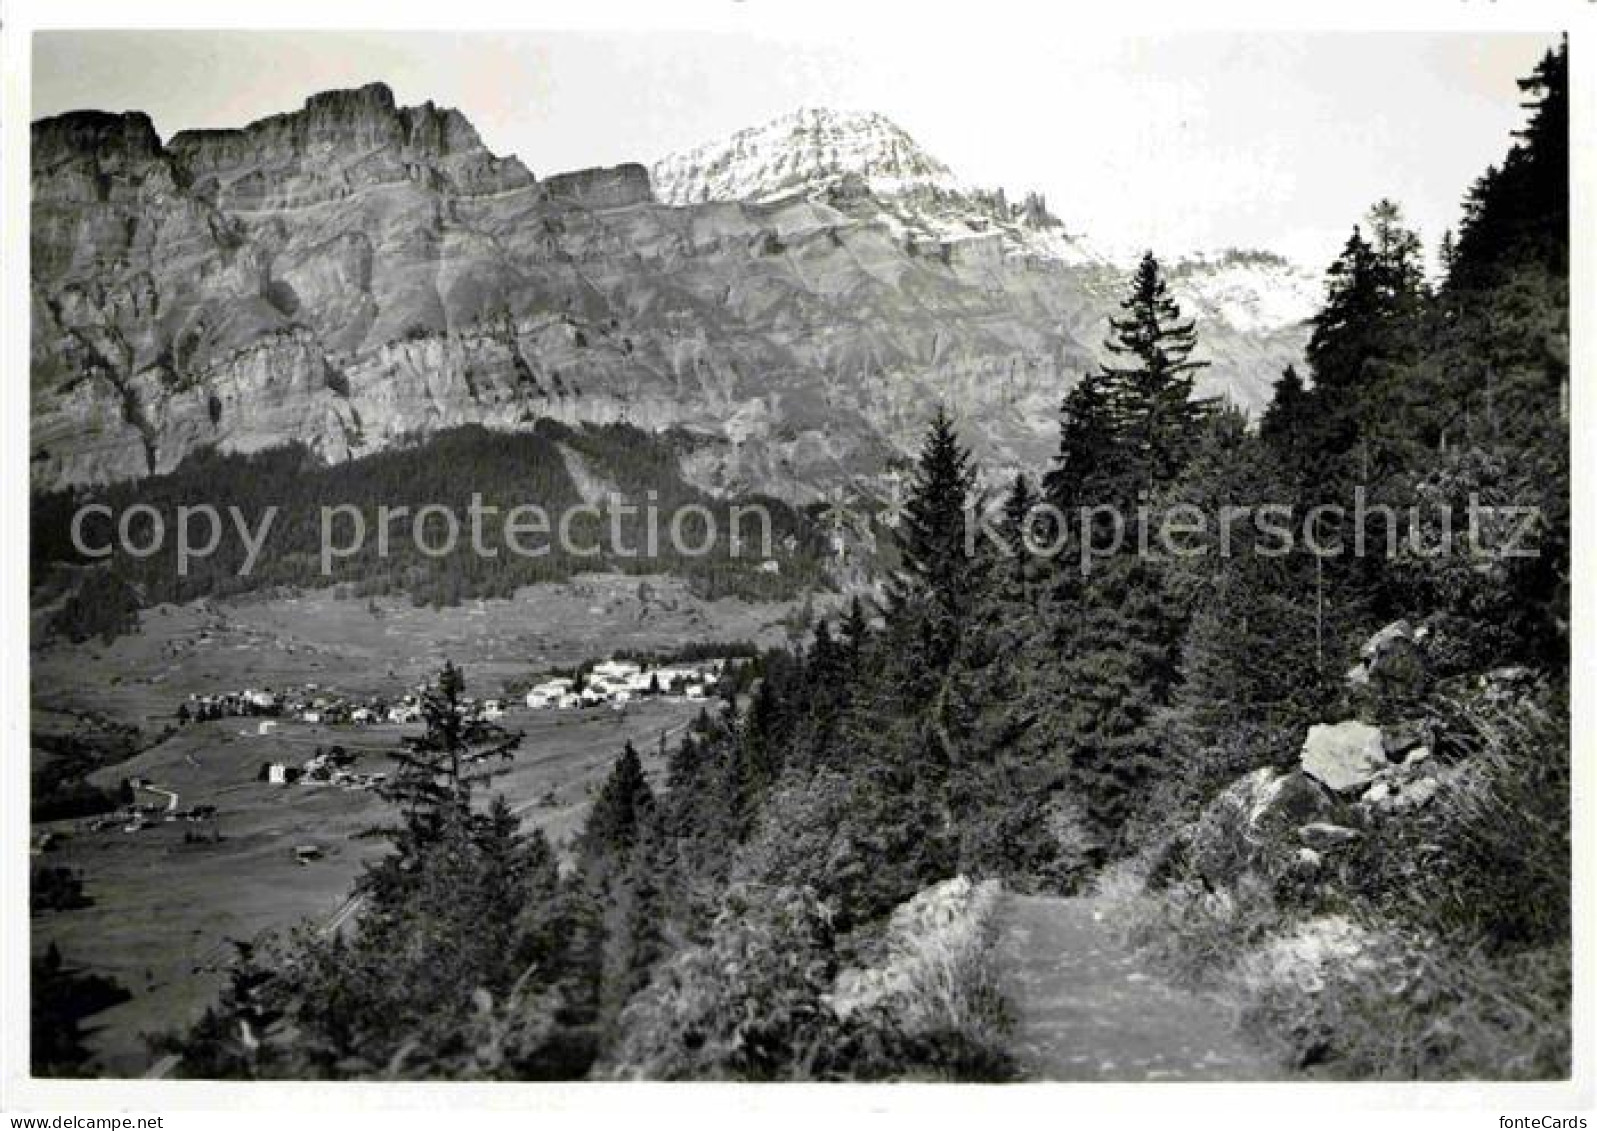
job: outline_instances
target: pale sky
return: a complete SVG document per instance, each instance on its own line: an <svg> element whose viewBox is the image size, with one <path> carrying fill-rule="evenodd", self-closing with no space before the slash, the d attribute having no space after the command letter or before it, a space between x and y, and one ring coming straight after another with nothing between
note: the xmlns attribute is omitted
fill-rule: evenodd
<svg viewBox="0 0 1597 1131"><path fill-rule="evenodd" d="M1554 41L1547 35L1369 33L1184 33L1158 37L1113 35L1029 36L1012 27L1007 34L917 39L909 28L887 37L777 39L741 33L53 32L35 35L32 117L74 109L145 110L164 139L185 128L233 126L299 106L314 91L382 80L404 105L429 100L463 110L495 153L517 155L539 176L587 166L653 159L805 105L877 110L892 118L970 184L1044 193L1067 227L1111 247L1150 246L1164 255L1228 246L1268 248L1322 269L1366 207L1384 195L1398 200L1431 249L1443 229L1456 224L1461 195L1489 162L1499 161L1523 115L1515 82Z"/></svg>

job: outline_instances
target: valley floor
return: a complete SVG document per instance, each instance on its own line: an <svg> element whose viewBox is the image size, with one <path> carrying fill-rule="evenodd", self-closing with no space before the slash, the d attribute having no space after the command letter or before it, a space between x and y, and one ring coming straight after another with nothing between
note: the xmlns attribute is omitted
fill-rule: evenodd
<svg viewBox="0 0 1597 1131"><path fill-rule="evenodd" d="M406 599L340 600L329 590L162 607L143 612L140 632L108 643L35 643L32 655L33 726L37 733L70 733L109 722L137 727L153 744L90 775L92 783L108 788L133 775L179 795L181 807L215 805L220 842L187 838L188 823L159 823L133 834L117 824L93 831L87 818L34 824L33 834L53 834L53 846L33 861L78 873L88 905L31 916L32 951L40 955L53 943L71 966L117 979L133 996L83 1022L95 1072L118 1076L144 1073L152 1061L144 1037L187 1027L216 996L238 941L307 921L326 931L347 922L350 885L382 844L356 836L385 818L376 794L314 783L284 787L256 780L263 762L298 765L319 746L345 745L362 773L392 770L388 756L417 725L328 726L283 719L266 735L252 718L232 717L178 727L173 713L189 694L316 683L343 694L396 694L431 676L447 657L463 667L475 695L504 695L509 682L623 649L663 648L698 640L780 640L792 605L698 600L676 579L589 575L570 583L526 588L512 601L473 602L450 609L415 608ZM569 842L624 743L636 743L651 778L664 769L659 754L706 705L684 699L643 700L626 710L529 711L514 694L504 725L526 733L518 755L488 791L503 794L526 826L542 829L559 849ZM298 845L313 845L322 856L307 865L295 860ZM35 749L35 768L50 756Z"/></svg>

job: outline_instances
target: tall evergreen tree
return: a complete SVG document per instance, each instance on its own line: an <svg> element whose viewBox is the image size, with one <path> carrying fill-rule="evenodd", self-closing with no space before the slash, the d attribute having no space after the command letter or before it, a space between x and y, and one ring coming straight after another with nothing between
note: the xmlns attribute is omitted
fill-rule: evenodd
<svg viewBox="0 0 1597 1131"><path fill-rule="evenodd" d="M579 848L584 860L600 865L600 870L610 873L625 867L654 810L655 800L642 768L641 757L633 744L628 740L595 799L579 842Z"/></svg>
<svg viewBox="0 0 1597 1131"><path fill-rule="evenodd" d="M1501 165L1490 167L1467 194L1453 261L1446 280L1450 288L1468 290L1505 282L1523 263L1532 262L1557 275L1567 274L1569 235L1569 151L1568 40L1544 56L1532 74L1518 82L1528 97L1529 120Z"/></svg>
<svg viewBox="0 0 1597 1131"><path fill-rule="evenodd" d="M889 616L900 628L912 628L905 643L913 650L912 669L932 675L945 669L958 647L960 633L978 589L981 560L967 549L967 527L976 484L968 450L963 447L945 410L939 406L927 431L896 534L901 566L888 584Z"/></svg>
<svg viewBox="0 0 1597 1131"><path fill-rule="evenodd" d="M1275 385L1272 398L1260 420L1259 435L1285 468L1299 471L1304 455L1303 448L1312 430L1312 412L1311 397L1295 367L1288 365Z"/></svg>
<svg viewBox="0 0 1597 1131"><path fill-rule="evenodd" d="M1125 452L1117 427L1109 380L1102 371L1085 375L1066 395L1061 406L1059 447L1053 465L1042 480L1048 501L1070 521L1081 509L1114 502L1122 475Z"/></svg>
<svg viewBox="0 0 1597 1131"><path fill-rule="evenodd" d="M1195 322L1183 318L1180 307L1169 292L1156 258L1150 251L1143 256L1121 308L1124 316L1110 319L1112 333L1105 347L1127 363L1103 367L1103 375L1116 435L1130 462L1132 491L1152 491L1173 478L1187 459L1197 429L1210 405L1193 397L1195 374L1209 363L1191 359L1197 344Z"/></svg>
<svg viewBox="0 0 1597 1131"><path fill-rule="evenodd" d="M395 851L369 867L359 883L363 891L380 903L402 905L417 875L415 859L456 834L484 844L504 835L491 814L473 809L473 789L503 772L492 763L511 760L523 738L469 712L463 701L464 675L448 661L433 684L421 694L421 713L427 728L421 736L405 739L403 748L390 754L398 769L378 789L379 796L399 809L400 825L373 828L364 835L388 838Z"/></svg>

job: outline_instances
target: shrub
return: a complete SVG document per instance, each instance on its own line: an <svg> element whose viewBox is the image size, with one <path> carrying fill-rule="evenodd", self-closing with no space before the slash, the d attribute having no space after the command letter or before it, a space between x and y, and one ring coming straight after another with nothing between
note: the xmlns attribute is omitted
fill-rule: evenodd
<svg viewBox="0 0 1597 1131"><path fill-rule="evenodd" d="M1444 786L1428 809L1372 821L1365 837L1340 862L1338 881L1347 897L1376 908L1389 917L1441 934L1495 947L1568 945L1570 926L1570 768L1566 706L1541 694L1507 700L1474 693L1442 703L1443 756L1452 763L1440 771Z"/></svg>
<svg viewBox="0 0 1597 1131"><path fill-rule="evenodd" d="M608 1064L608 1074L619 1078L765 1080L816 1078L824 1073L824 1062L839 1039L839 1020L822 998L831 985L836 963L830 910L810 889L789 887L771 889L739 884L726 892L706 943L686 949L657 970L651 983L623 1012L620 1028L624 1035Z"/></svg>
<svg viewBox="0 0 1597 1131"><path fill-rule="evenodd" d="M69 868L61 866L44 866L33 868L30 879L30 906L32 913L75 909L88 906L91 901L83 894L81 877Z"/></svg>
<svg viewBox="0 0 1597 1131"><path fill-rule="evenodd" d="M829 1000L835 1010L857 1032L862 1029L892 1036L893 1040L875 1043L883 1052L854 1067L860 1075L893 1074L971 1080L1001 1080L1013 1077L1015 1068L1004 1048L1011 1020L992 956L999 885L991 880L976 884L959 876L921 892L893 912L879 946L881 957L875 965L842 973Z"/></svg>
<svg viewBox="0 0 1597 1131"><path fill-rule="evenodd" d="M1504 958L1447 944L1433 936L1409 930L1365 929L1342 919L1336 929L1297 934L1257 953L1242 965L1249 1002L1243 1023L1256 1036L1275 1047L1287 1062L1326 1076L1357 1079L1550 1079L1569 1075L1569 954L1565 948L1549 948Z"/></svg>

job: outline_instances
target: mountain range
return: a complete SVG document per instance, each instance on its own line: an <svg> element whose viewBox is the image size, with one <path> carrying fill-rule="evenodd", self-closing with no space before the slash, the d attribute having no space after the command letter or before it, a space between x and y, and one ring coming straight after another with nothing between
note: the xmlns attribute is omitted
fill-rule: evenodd
<svg viewBox="0 0 1597 1131"><path fill-rule="evenodd" d="M518 158L495 156L456 109L399 106L384 84L313 95L301 109L232 129L181 132L163 142L146 114L78 111L32 124L32 484L40 489L111 482L169 471L200 449L249 453L298 441L331 464L401 445L465 423L522 431L547 418L572 426L618 422L684 435L683 475L714 493L765 492L799 502L905 462L937 402L946 404L989 473L1042 465L1054 447L1062 394L1095 363L1129 271L1030 194L1017 202L965 182L882 115L809 108L655 162L537 177ZM1283 367L1299 358L1321 289L1315 276L1268 252L1234 250L1167 264L1176 295L1198 322L1204 369L1199 389L1257 412Z"/></svg>

